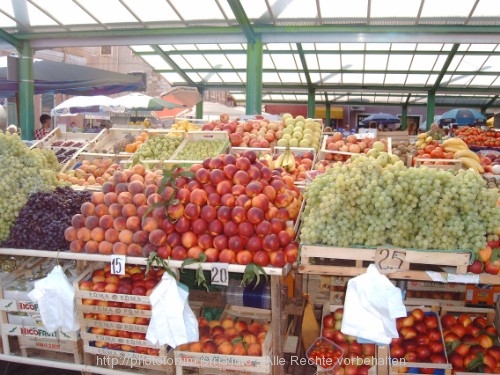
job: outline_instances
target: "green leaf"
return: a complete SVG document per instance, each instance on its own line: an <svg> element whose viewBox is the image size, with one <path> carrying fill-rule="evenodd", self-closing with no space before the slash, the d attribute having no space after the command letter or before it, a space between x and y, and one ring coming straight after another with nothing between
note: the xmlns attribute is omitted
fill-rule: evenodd
<svg viewBox="0 0 500 375"><path fill-rule="evenodd" d="M201 262L196 270L195 277L198 286L204 286L208 293L209 289L206 280L201 264Z"/></svg>
<svg viewBox="0 0 500 375"><path fill-rule="evenodd" d="M180 176L188 178L193 178L195 177L195 173L191 171L187 170L180 172L179 175Z"/></svg>
<svg viewBox="0 0 500 375"><path fill-rule="evenodd" d="M254 288L260 283L260 277L261 273L265 278L267 282L268 280L268 275L267 275L262 267L254 263L249 263L245 268L241 284L244 286L246 286L251 283L254 279L256 280Z"/></svg>
<svg viewBox="0 0 500 375"><path fill-rule="evenodd" d="M147 276L150 271L151 267L154 265L155 259L158 256L156 252L151 252L148 257L147 264L146 262L146 267L145 276Z"/></svg>
<svg viewBox="0 0 500 375"><path fill-rule="evenodd" d="M180 268L181 272L184 272L184 267L188 266L192 264L200 262L197 260L199 259L191 258L186 258L182 263Z"/></svg>
<svg viewBox="0 0 500 375"><path fill-rule="evenodd" d="M467 368L469 370L480 370L475 372L483 372L484 369L483 364L483 355L481 352L477 352L476 356L477 356L474 360L473 359Z"/></svg>
<svg viewBox="0 0 500 375"><path fill-rule="evenodd" d="M234 344L243 343L244 341L242 337L240 336L238 336L234 338L233 339L231 342L234 346Z"/></svg>
<svg viewBox="0 0 500 375"><path fill-rule="evenodd" d="M451 342L447 342L445 345L447 354L449 355L454 352L456 348L460 345L460 341L453 341Z"/></svg>

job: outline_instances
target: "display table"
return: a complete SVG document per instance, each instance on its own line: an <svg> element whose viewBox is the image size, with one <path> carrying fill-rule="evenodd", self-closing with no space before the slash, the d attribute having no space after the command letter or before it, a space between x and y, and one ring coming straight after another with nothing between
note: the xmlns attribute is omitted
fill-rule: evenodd
<svg viewBox="0 0 500 375"><path fill-rule="evenodd" d="M282 317L281 286L281 277L287 275L290 271L293 265L287 264L284 268L263 267L266 274L270 276L271 290L271 315L272 337L272 351L273 355L278 355L283 352ZM4 344L4 354L0 354L0 360L15 362L31 365L36 365L90 373L105 374L114 374L129 373L122 371L99 367L86 364L79 364L34 358L28 358L10 354L10 349L8 343L8 335L2 331L2 340ZM75 260L81 262L110 262L111 257L106 255L96 254L79 253L21 249L0 248L0 255L32 257L41 258L54 258L71 260ZM126 256L126 264L147 265L147 258L139 257L130 257ZM246 265L228 264L228 271L234 273L244 273ZM272 368L272 375L283 375L283 366L273 361ZM171 269L180 269L182 265L182 261L169 260L167 263ZM203 270L212 270L212 263L200 263ZM198 263L184 266L185 269L198 269Z"/></svg>

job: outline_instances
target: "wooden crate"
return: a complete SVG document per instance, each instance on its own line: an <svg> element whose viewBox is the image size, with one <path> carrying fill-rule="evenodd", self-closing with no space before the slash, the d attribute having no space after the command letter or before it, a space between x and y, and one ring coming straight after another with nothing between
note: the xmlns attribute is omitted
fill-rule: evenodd
<svg viewBox="0 0 500 375"><path fill-rule="evenodd" d="M58 339L60 340L50 340L34 337L18 336L19 347L21 351L22 356L27 357L38 354L34 351L39 351L43 352L42 356L46 357L55 352L72 354L74 363L80 364L83 363L83 355L82 342L80 339L76 341Z"/></svg>
<svg viewBox="0 0 500 375"><path fill-rule="evenodd" d="M183 374L186 368L190 368L201 369L210 371L215 370L218 372L234 372L243 374L254 373L271 374L271 359L272 332L272 327L270 326L263 344L262 345L262 356L244 356L202 353L185 351L174 349L174 356L177 375ZM256 322L263 323L268 323L271 319L271 314L270 310L228 305L224 310L220 319L229 318L236 320L242 320L248 323ZM274 355L280 355L279 352ZM201 374L206 372L197 372Z"/></svg>
<svg viewBox="0 0 500 375"><path fill-rule="evenodd" d="M440 169L457 171L462 168L462 164L461 160L457 159L444 159L422 158L417 157L413 159L415 160L414 167L419 168L423 167Z"/></svg>
<svg viewBox="0 0 500 375"><path fill-rule="evenodd" d="M419 369L435 369L431 374L438 375L452 375L452 366L448 362L448 358L446 353L446 349L444 349L443 353L446 357L447 363L416 362L402 362L395 361L391 362L390 371L390 375L402 373L419 373ZM407 311L409 312L418 307L424 311L426 316L433 315L438 318L438 327L441 333L441 340L443 344L443 347L446 348L443 336L442 332L443 332L439 318L439 313L437 312L438 306L434 305L429 306L407 306ZM385 355L389 358L389 347L385 353Z"/></svg>
<svg viewBox="0 0 500 375"><path fill-rule="evenodd" d="M97 140L102 136L103 132L97 133L64 132L58 127L54 129L42 139L34 143L30 148L61 148L59 147L84 149L87 145ZM66 147L63 143L67 143ZM73 144L77 143L77 145Z"/></svg>
<svg viewBox="0 0 500 375"><path fill-rule="evenodd" d="M116 155L112 154L95 153L83 151L74 156L63 165L60 172L67 173L69 170L78 168L84 160L92 161L98 159L111 159L113 162L113 164L119 164L121 160L129 158L129 155L123 154Z"/></svg>
<svg viewBox="0 0 500 375"><path fill-rule="evenodd" d="M269 155L273 155L273 149L271 148L267 148L247 147L235 147L231 146L229 150L229 153L237 155L238 154L242 154L246 151L252 151L256 153L258 158L263 155L267 154Z"/></svg>
<svg viewBox="0 0 500 375"><path fill-rule="evenodd" d="M455 316L459 316L461 314L465 313L470 316L474 319L477 317L484 317L488 324L492 324L496 326L495 321L495 317L496 313L494 308L482 308L460 307L451 307L447 306L442 308L440 316L442 317L447 314L451 314ZM469 375L473 372L464 372L458 371L453 373L456 375ZM486 375L485 373L474 372L473 374Z"/></svg>
<svg viewBox="0 0 500 375"><path fill-rule="evenodd" d="M162 169L164 164L170 160L178 149L187 136L187 132L180 130L158 129L150 129L147 131L148 135L148 139L137 149L135 153L131 154L129 152L129 158L121 160L120 163L124 168L129 168L135 158L138 158L138 152L140 152L141 148L150 143L148 142L152 142L151 139L161 136L174 137L178 137L182 139L181 143L172 154L168 159L161 160L159 159L139 159L139 163L146 165L152 169Z"/></svg>
<svg viewBox="0 0 500 375"><path fill-rule="evenodd" d="M116 154L113 149L114 144L124 139L127 134L129 134L135 138L137 136L144 132L148 133L148 131L140 128L136 129L130 127L128 128L113 127L109 129L104 129L100 137L89 142L87 146L84 151L89 152L101 154L115 155ZM124 151L119 154L130 155L132 154Z"/></svg>
<svg viewBox="0 0 500 375"><path fill-rule="evenodd" d="M80 282L90 279L94 270L102 268L101 264L96 264L83 272L74 282L77 311L81 328L81 335L83 342L83 349L85 353L108 356L115 356L132 360L143 363L161 363L163 358L167 358L168 350L167 346L152 345L145 338L151 316L151 304L149 296L141 296L93 291L80 289ZM134 347L141 347L146 354L117 349L123 345ZM107 320L99 319L99 315L122 316L121 322L110 318ZM91 300L108 302L103 304L90 304ZM106 334L106 330L117 330L116 335ZM137 319L141 319L141 323L137 325ZM122 303L131 304L124 307ZM128 332L122 335L121 332Z"/></svg>
<svg viewBox="0 0 500 375"><path fill-rule="evenodd" d="M183 160L181 157L181 153L186 149L187 145L196 142L204 140L211 141L222 141L222 146L211 155L205 155L203 159L211 157L215 157L228 151L230 143L229 138L227 131L192 131L188 132L185 138L176 151L168 161L165 161L165 163L172 164L199 164L203 162L203 160Z"/></svg>
<svg viewBox="0 0 500 375"><path fill-rule="evenodd" d="M304 273L333 274L341 276L355 276L365 272L367 266L375 261L375 257L376 249L362 248L351 248L333 247L318 245L301 245L300 252L300 259L299 272ZM430 252L413 250L406 250L406 256L405 261L410 265L410 270L398 272L399 275L404 276L407 274L411 275L412 268L420 268L425 267L424 271L429 271L438 266L454 267L456 273L466 273L470 258L470 252L434 251Z"/></svg>
<svg viewBox="0 0 500 375"><path fill-rule="evenodd" d="M343 308L343 304L329 303L324 303L322 311L321 320L320 335L322 335L323 329L323 318L329 314L332 313L339 308ZM368 356L363 359L363 364L373 363L369 370L369 374L376 374L376 365L378 362L377 353L377 349L374 344L374 355L370 357ZM325 375L332 373L327 371L322 370L318 370L317 373L319 375ZM344 358L348 357L348 355L344 354ZM357 343L357 339L353 341Z"/></svg>

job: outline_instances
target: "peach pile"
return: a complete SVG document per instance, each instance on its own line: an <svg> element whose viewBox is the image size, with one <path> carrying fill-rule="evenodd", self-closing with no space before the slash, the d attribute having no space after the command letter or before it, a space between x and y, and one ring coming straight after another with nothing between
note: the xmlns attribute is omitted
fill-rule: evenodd
<svg viewBox="0 0 500 375"><path fill-rule="evenodd" d="M74 185L85 186L92 186L97 185L99 186L103 184L119 169L119 165L115 163L110 159L97 158L92 160L82 160L81 164L78 168L63 172L58 173L57 177L59 181L66 181Z"/></svg>
<svg viewBox="0 0 500 375"><path fill-rule="evenodd" d="M200 352L214 354L262 356L262 344L264 343L269 327L269 323L262 323L255 321L248 323L243 320L235 320L231 318L225 318L221 320L215 320L207 321L203 316L198 319L200 341L180 345L176 350L195 352Z"/></svg>
<svg viewBox="0 0 500 375"><path fill-rule="evenodd" d="M94 270L90 279L79 282L79 290L84 291L90 291L108 293L113 293L143 296L149 296L154 288L159 282L164 271L151 269L147 276L145 274L145 267L127 265L125 271L125 275L115 275L111 274L109 265L101 269ZM83 313L84 320L92 320L107 321L117 323L122 323L128 325L139 325L148 326L150 318L140 316L112 314L103 312L97 313ZM138 303L126 303L110 299L110 300L83 298L81 304L86 305L125 309L146 310L151 310L151 305ZM87 328L91 334L138 340L145 340L145 332L135 332L132 330L121 330L112 328L94 327ZM122 344L107 342L102 340L94 342L94 346L98 347L150 355L158 355L158 349L126 344Z"/></svg>
<svg viewBox="0 0 500 375"><path fill-rule="evenodd" d="M71 226L66 229L65 237L70 243L70 251L81 252L148 257L151 252L156 252L164 259L184 260L188 258L198 259L202 252L209 262L237 263L245 265L253 262L261 266L283 267L287 262L294 262L298 255L298 244L295 240L295 229L286 223L298 217L303 197L291 178L286 179L260 162L253 151L247 151L242 155L226 154L204 160L202 164L195 164L190 169L192 176L179 175L160 192L161 172L146 171L139 163L128 170L118 171L102 187L102 192L93 192L90 202L85 202L81 207L81 213L73 216Z"/></svg>
<svg viewBox="0 0 500 375"><path fill-rule="evenodd" d="M264 119L256 120L250 120L243 122L231 121L230 123L226 118L224 122L219 120L210 122L202 126L202 130L213 131L217 131L224 130L228 132L231 144L234 147L245 147L268 148L275 144L276 140L280 139L283 134L284 122L275 122Z"/></svg>

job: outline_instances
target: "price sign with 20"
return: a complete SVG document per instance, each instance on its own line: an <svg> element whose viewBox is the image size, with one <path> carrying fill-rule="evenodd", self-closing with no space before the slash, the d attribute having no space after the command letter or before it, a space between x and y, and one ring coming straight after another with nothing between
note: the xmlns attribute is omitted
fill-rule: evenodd
<svg viewBox="0 0 500 375"><path fill-rule="evenodd" d="M227 286L229 281L228 264L229 263L214 263L212 264L211 273L211 284L216 285L220 285Z"/></svg>
<svg viewBox="0 0 500 375"><path fill-rule="evenodd" d="M402 249L380 247L376 249L375 258L375 264L378 269L381 273L390 273L404 271L409 269L409 264L406 260L406 250Z"/></svg>

